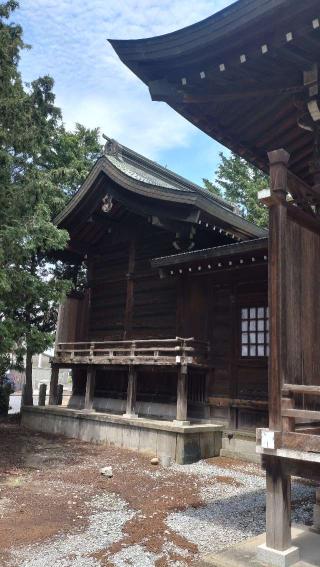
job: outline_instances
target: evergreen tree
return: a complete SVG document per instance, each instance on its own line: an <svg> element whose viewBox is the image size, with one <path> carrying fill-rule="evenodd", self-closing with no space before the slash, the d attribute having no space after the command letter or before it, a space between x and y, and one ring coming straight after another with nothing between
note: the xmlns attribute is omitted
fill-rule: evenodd
<svg viewBox="0 0 320 567"><path fill-rule="evenodd" d="M96 158L101 152L98 129L89 130L78 124L74 133L67 132L63 125L60 111L55 105L52 80L49 76L41 77L25 87L18 70L19 56L24 46L21 26L9 22L18 4L15 0L0 3L0 58L1 62L0 83L0 307L0 381L3 377L10 361L9 353L16 353L16 361L21 362L22 355L26 354L26 403L32 404L32 356L43 351L53 343L58 304L71 285L69 281L57 276L58 271L50 259L53 252L64 248L68 239L68 233L57 228L52 221L84 179Z"/></svg>
<svg viewBox="0 0 320 567"><path fill-rule="evenodd" d="M68 132L62 124L56 130L54 139L52 143L52 152L50 158L50 175L51 181L54 187L58 187L64 200L69 200L84 181L94 163L102 154L103 147L99 139L99 128L88 129L82 125L77 123L74 132Z"/></svg>
<svg viewBox="0 0 320 567"><path fill-rule="evenodd" d="M205 187L210 191L224 198L228 201L234 203L239 209L243 217L259 226L267 226L268 216L266 208L258 202L258 191L268 187L268 176L252 165L247 162L239 156L232 154L228 157L220 153L221 161L215 175L215 181L212 182L207 179L203 180Z"/></svg>

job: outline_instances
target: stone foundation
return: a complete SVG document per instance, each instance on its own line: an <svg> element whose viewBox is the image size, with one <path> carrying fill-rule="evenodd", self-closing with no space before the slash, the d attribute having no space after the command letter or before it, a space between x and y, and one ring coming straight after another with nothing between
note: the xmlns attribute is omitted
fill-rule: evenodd
<svg viewBox="0 0 320 567"><path fill-rule="evenodd" d="M24 407L22 411L22 424L26 427L38 431L62 435L83 440L89 442L103 443L134 450L153 456L168 457L179 464L191 463L203 458L218 456L220 452L223 427L221 425L207 424L182 425L167 421L160 421L144 418L134 418L91 411L69 409L53 406L45 407Z"/></svg>
<svg viewBox="0 0 320 567"><path fill-rule="evenodd" d="M256 452L256 437L255 432L235 431L224 430L222 437L222 441L221 456L225 457L236 458L250 462L254 462L260 464L262 458Z"/></svg>

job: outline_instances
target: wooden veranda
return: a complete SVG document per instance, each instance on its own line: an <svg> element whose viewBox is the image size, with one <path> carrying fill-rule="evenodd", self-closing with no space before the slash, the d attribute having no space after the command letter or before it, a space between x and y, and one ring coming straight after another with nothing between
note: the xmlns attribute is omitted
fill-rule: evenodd
<svg viewBox="0 0 320 567"><path fill-rule="evenodd" d="M104 369L118 367L125 367L128 372L127 405L125 415L129 417L135 416L138 372L142 367L168 367L177 371L177 402L176 421L187 423L188 387L188 368L195 368L208 369L210 348L208 343L190 338L175 337L174 339L163 339L91 341L57 343L54 357L52 361L52 377L50 387L50 396L49 403L55 405L57 401L57 393L59 369L63 367L71 368L84 366L87 370L86 388L84 409L89 410L93 408L96 371L99 366Z"/></svg>

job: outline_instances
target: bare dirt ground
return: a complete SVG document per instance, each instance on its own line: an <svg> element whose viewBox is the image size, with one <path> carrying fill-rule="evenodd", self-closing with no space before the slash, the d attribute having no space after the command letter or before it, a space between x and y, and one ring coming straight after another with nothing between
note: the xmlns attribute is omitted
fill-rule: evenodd
<svg viewBox="0 0 320 567"><path fill-rule="evenodd" d="M185 567L193 563L200 553L217 550L264 531L264 475L258 466L220 458L213 459L186 466L175 465L167 468L152 465L149 457L119 448L85 443L75 440L31 432L20 427L17 422L0 423L0 567ZM315 490L312 485L297 483L294 489L294 519L302 523L310 523ZM100 467L112 465L113 477L108 479L100 474Z"/></svg>

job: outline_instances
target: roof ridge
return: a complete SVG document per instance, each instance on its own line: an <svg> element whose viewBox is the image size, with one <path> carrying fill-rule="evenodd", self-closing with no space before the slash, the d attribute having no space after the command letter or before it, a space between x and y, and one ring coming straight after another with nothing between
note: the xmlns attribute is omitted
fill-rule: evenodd
<svg viewBox="0 0 320 567"><path fill-rule="evenodd" d="M108 159L108 155L117 156L120 160L123 154L128 158L140 163L138 164L146 167L150 166L154 172L160 173L167 180L173 181L180 186L190 189L210 200L224 207L239 216L239 215L234 204L230 203L221 197L212 193L208 190L178 174L170 169L163 166L157 162L144 156L113 139L103 134L103 138L107 141L104 148L104 154Z"/></svg>

